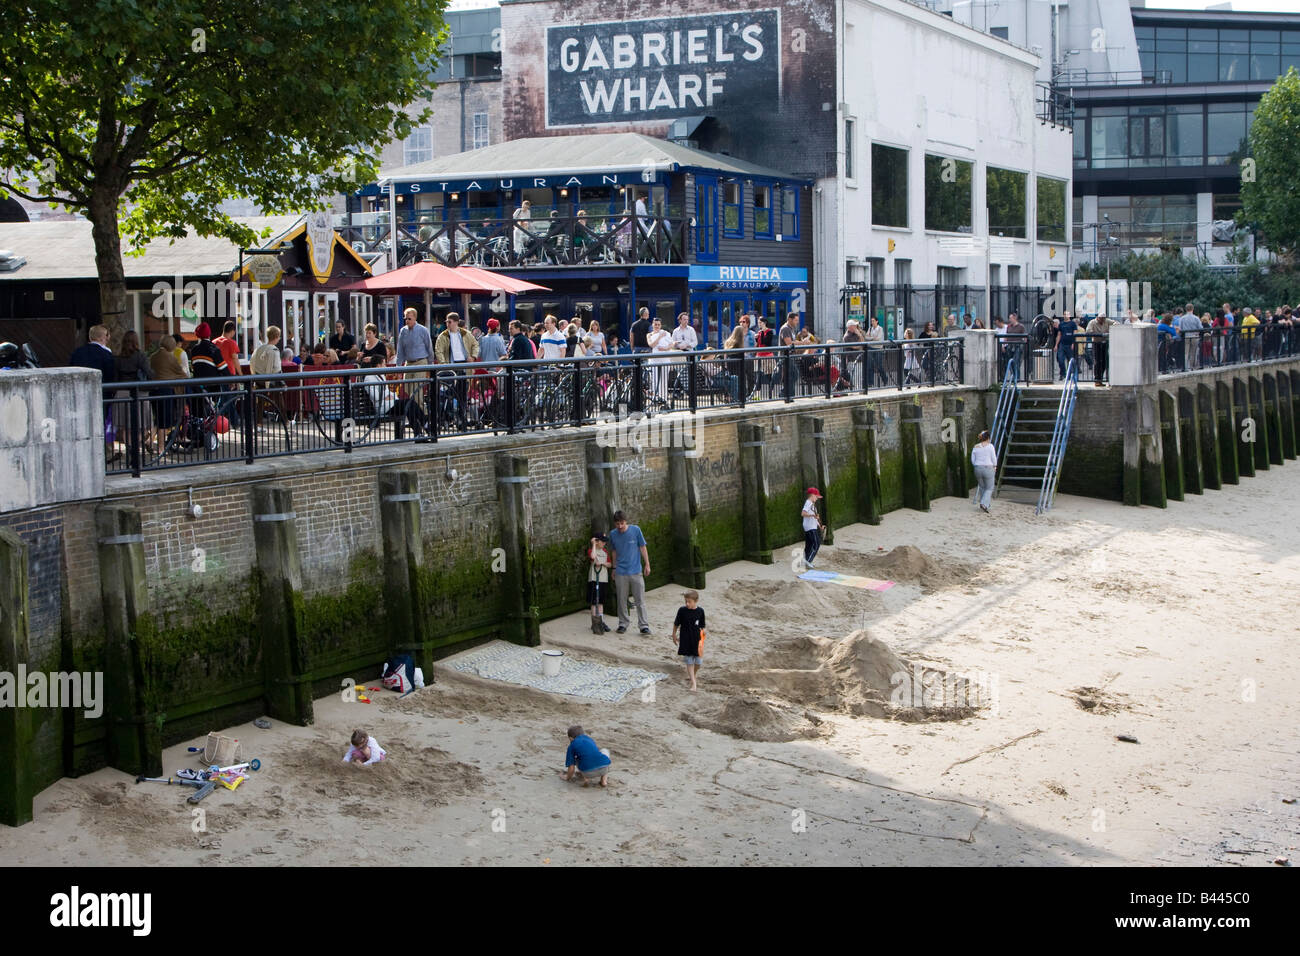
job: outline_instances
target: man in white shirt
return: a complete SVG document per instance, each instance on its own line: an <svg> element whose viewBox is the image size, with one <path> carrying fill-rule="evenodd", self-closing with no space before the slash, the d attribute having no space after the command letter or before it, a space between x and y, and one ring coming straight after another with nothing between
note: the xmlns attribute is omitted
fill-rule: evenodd
<svg viewBox="0 0 1300 956"><path fill-rule="evenodd" d="M813 563L821 545L824 525L820 520L817 508L817 501L822 497L820 491L815 486L806 490L807 497L801 513L803 530L805 538L804 563L807 569L811 570L815 567Z"/></svg>
<svg viewBox="0 0 1300 956"><path fill-rule="evenodd" d="M1197 367L1197 359L1200 353L1202 323L1195 313L1193 303L1186 303L1183 314L1178 317L1176 325L1184 341L1184 370L1190 370Z"/></svg>
<svg viewBox="0 0 1300 956"><path fill-rule="evenodd" d="M687 312L681 312L677 318L678 324L671 337L672 344L674 349L687 351L694 350L698 344L698 338L696 333L689 323L689 316Z"/></svg>
<svg viewBox="0 0 1300 956"><path fill-rule="evenodd" d="M542 352L541 358L548 361L563 359L567 345L567 337L558 330L555 316L548 315L543 319L544 331L540 341Z"/></svg>

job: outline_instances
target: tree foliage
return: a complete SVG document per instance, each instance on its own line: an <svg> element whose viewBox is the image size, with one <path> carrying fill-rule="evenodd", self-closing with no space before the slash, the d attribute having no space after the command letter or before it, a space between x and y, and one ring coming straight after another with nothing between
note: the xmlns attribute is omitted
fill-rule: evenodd
<svg viewBox="0 0 1300 956"><path fill-rule="evenodd" d="M1109 273L1113 279L1151 283L1152 307L1158 312L1181 310L1187 302L1193 303L1197 313L1212 312L1224 302L1264 309L1300 302L1300 273L1275 266L1270 268L1254 263L1240 267L1236 272L1212 268L1196 259L1168 253L1146 254L1131 253L1111 261ZM1085 264L1076 270L1076 279L1106 278L1106 264Z"/></svg>
<svg viewBox="0 0 1300 956"><path fill-rule="evenodd" d="M1263 96L1256 109L1249 135L1249 159L1243 159L1241 195L1242 200L1241 223L1257 223L1260 241L1281 258L1291 260L1300 249L1300 155L1296 152L1300 139L1300 74L1293 65Z"/></svg>
<svg viewBox="0 0 1300 956"><path fill-rule="evenodd" d="M383 144L406 135L425 116L407 117L405 107L432 92L431 74L446 31L442 17L448 0L312 0L311 4L267 0L20 0L0 12L0 170L10 170L4 186L31 201L54 201L87 216L93 224L104 314L120 313L124 298L120 235L135 249L157 236L182 236L190 226L201 235L220 235L247 246L259 238L217 208L227 198L247 196L271 214L321 208L323 198L372 180Z"/></svg>

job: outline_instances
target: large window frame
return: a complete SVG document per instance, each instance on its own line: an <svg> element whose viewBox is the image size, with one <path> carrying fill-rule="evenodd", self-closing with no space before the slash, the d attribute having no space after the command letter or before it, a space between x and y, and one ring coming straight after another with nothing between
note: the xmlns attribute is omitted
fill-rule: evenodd
<svg viewBox="0 0 1300 956"><path fill-rule="evenodd" d="M403 142L403 165L409 166L429 161L434 158L433 133L431 126L414 127L410 134Z"/></svg>
<svg viewBox="0 0 1300 956"><path fill-rule="evenodd" d="M986 165L986 205L988 212L988 234L1021 239L1028 238L1027 218L1028 173Z"/></svg>
<svg viewBox="0 0 1300 956"><path fill-rule="evenodd" d="M1036 238L1038 242L1061 243L1066 242L1066 227L1065 222L1067 182L1049 177L1037 176L1036 181ZM1045 188L1054 192L1059 187L1059 196L1051 194L1045 195ZM1060 222L1055 221L1059 217Z"/></svg>
<svg viewBox="0 0 1300 956"><path fill-rule="evenodd" d="M910 151L905 148L874 142L871 147L872 208L872 225L876 227L910 229L909 205L909 173Z"/></svg>
<svg viewBox="0 0 1300 956"><path fill-rule="evenodd" d="M945 232L969 235L973 233L974 180L974 162L953 157L926 153L925 158L925 227L927 231ZM954 177L950 182L943 179L949 162L954 163Z"/></svg>

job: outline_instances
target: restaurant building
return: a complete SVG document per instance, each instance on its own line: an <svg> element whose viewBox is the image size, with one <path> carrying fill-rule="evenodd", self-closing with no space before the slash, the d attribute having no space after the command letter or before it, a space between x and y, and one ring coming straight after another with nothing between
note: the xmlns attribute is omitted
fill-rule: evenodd
<svg viewBox="0 0 1300 956"><path fill-rule="evenodd" d="M1069 273L1071 142L1069 119L1036 80L1040 55L907 0L679 0L609 4L597 0L506 0L499 5L503 145L404 167L391 167L350 206L373 224L383 220L381 193L392 193L389 213L405 234L388 250L398 265L412 255L456 260L461 246L422 243L446 224L443 212L493 237L510 255L496 262L472 243L462 248L488 267L518 270L565 293L554 304L563 311L581 303L620 321L633 307L609 298L621 294L664 313L680 307L697 316L714 341L726 332L739 307L755 309L775 320L795 307L820 337L837 336L848 317L878 314L897 330L956 312L988 320L990 312L1036 309L1043 284ZM576 215L569 188L605 217L634 214L638 199L675 240L666 260L638 234L632 251L599 265L535 249L540 255L515 257L512 236L526 249L533 237L507 223L529 195L531 221ZM401 192L404 185L449 184L430 206ZM650 180L627 183L642 162ZM628 223L609 217L602 225L616 229ZM482 179L511 182L488 189Z"/></svg>

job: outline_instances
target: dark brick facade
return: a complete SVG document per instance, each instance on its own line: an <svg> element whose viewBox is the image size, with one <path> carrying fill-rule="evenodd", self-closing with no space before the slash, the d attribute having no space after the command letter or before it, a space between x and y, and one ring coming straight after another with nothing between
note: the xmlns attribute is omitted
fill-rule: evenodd
<svg viewBox="0 0 1300 956"><path fill-rule="evenodd" d="M776 103L758 101L750 97L725 97L698 112L713 118L693 134L702 150L725 153L803 178L814 179L835 175L837 141L835 4L829 0L782 2L778 0L676 0L670 3L635 0L517 0L501 4L504 132L507 139L575 133L637 132L665 138L670 121L547 128L547 26L633 21L721 13L741 19L746 11L779 10L780 94ZM610 81L618 77L617 69L599 74Z"/></svg>

